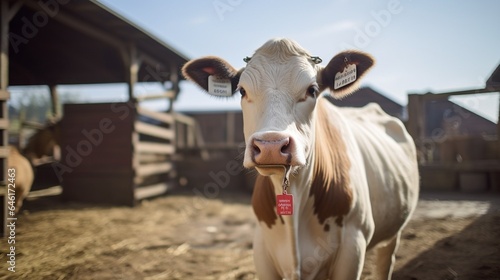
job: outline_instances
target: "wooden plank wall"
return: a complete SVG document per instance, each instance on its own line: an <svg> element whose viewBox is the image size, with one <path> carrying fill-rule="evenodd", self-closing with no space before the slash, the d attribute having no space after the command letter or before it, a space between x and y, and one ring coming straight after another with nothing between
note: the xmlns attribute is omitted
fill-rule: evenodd
<svg viewBox="0 0 500 280"><path fill-rule="evenodd" d="M192 117L196 122L199 128L199 132L207 148L223 148L233 149L243 142L244 142L243 127L243 119L241 111L230 111L228 112L190 112L186 114Z"/></svg>
<svg viewBox="0 0 500 280"><path fill-rule="evenodd" d="M133 124L135 117L133 108L128 107L126 103L114 105L114 108L123 108L128 111L112 110L112 104L65 104L64 109L64 116L61 122L61 164L59 173L62 177L63 199L68 200L97 203L104 203L130 205L134 205L134 193L132 159L133 152L132 145Z"/></svg>
<svg viewBox="0 0 500 280"><path fill-rule="evenodd" d="M165 193L170 187L169 182L172 176L174 167L172 162L172 158L176 151L174 142L175 136L174 118L171 114L155 112L142 108L137 108L129 103L106 103L102 104L67 104L64 108L64 117L61 124L62 150L61 168L69 167L72 171L64 172L63 179L63 199L97 203L107 203L125 205L134 205L138 200Z"/></svg>
<svg viewBox="0 0 500 280"><path fill-rule="evenodd" d="M135 199L137 200L152 196L164 194L170 187L169 182L173 174L173 167L172 159L176 151L175 144L175 119L171 114L152 111L139 107L137 111L138 115L134 123L135 132L133 132L138 135L133 137L134 155L134 167L135 175L134 182L137 186L135 192Z"/></svg>

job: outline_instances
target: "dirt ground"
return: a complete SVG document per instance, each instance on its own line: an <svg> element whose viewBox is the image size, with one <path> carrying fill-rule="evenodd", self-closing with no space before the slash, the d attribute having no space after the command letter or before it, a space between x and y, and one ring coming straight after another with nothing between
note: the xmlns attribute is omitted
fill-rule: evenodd
<svg viewBox="0 0 500 280"><path fill-rule="evenodd" d="M75 203L61 203L58 196L27 200L23 212L18 217L16 231L16 264L14 273L8 271L6 266L7 240L1 239L0 279L142 279L146 280L165 279L254 279L255 275L252 257L252 235L255 222L252 213L249 194L221 194L218 199L207 199L180 193L173 193L166 196L144 201L135 208L121 207L97 206ZM396 267L393 279L423 280L430 279L500 279L500 195L469 195L449 194L423 194L415 216L404 231L397 257ZM372 279L370 271L373 256L369 255L362 279Z"/></svg>

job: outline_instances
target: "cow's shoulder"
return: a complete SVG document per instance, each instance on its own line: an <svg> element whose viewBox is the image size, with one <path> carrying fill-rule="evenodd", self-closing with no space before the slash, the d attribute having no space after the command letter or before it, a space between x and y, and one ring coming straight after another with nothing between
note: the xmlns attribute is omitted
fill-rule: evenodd
<svg viewBox="0 0 500 280"><path fill-rule="evenodd" d="M314 150L313 175L310 194L314 199L314 212L322 225L327 218L334 217L337 225L342 226L344 217L349 214L353 204L353 191L350 185L351 181L350 174L351 163L344 135L345 129L341 116L336 107L323 98L318 101L316 112Z"/></svg>

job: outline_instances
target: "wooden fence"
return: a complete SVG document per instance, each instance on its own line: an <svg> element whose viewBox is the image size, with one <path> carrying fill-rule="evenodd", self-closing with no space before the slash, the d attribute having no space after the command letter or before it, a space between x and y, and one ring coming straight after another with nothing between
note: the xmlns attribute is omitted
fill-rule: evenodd
<svg viewBox="0 0 500 280"><path fill-rule="evenodd" d="M498 132L500 128L500 123L495 124L464 108L452 103L448 99L453 96L492 92L486 89L436 94L410 94L408 106L409 119L407 123L407 127L410 133L415 140L419 160L422 189L430 189L472 191L485 191L490 190L500 191L500 138Z"/></svg>
<svg viewBox="0 0 500 280"><path fill-rule="evenodd" d="M69 200L127 205L134 205L138 200L162 194L173 187L176 174L174 163L178 141L183 145L196 141L196 137L193 133L194 122L189 117L176 113L161 113L139 107L131 106L131 103L102 103L100 104L67 104L64 108L64 117L61 124L62 152L59 172L62 173L63 198ZM188 133L187 140L184 134L177 140L177 130L181 124Z"/></svg>

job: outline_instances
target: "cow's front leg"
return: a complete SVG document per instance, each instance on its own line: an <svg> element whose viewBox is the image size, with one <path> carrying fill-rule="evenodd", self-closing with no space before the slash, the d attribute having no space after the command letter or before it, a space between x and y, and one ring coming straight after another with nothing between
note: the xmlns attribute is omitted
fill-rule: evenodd
<svg viewBox="0 0 500 280"><path fill-rule="evenodd" d="M340 246L336 258L332 261L334 262L329 271L330 279L341 280L347 280L360 279L364 263L367 244L367 241L363 233L358 229L346 229L343 233Z"/></svg>

